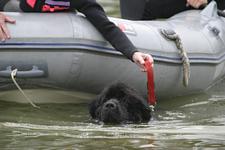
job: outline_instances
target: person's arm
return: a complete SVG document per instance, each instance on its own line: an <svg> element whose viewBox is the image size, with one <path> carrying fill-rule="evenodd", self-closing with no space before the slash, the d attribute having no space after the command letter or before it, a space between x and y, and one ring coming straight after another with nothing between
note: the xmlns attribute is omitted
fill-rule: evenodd
<svg viewBox="0 0 225 150"><path fill-rule="evenodd" d="M145 71L144 63L146 58L150 58L151 56L138 51L135 47L127 37L119 28L115 26L115 24L110 21L109 20L106 15L102 7L94 0L70 0L70 9L75 9L79 11L84 14L89 21L94 25L103 36L106 40L108 40L113 47L117 50L121 52L128 58L133 61L139 66L140 66L142 71ZM26 0L20 0L20 7L23 11L30 12L41 12L44 1L36 1L39 3L37 3L33 6L28 5Z"/></svg>
<svg viewBox="0 0 225 150"><path fill-rule="evenodd" d="M202 6L204 6L208 4L208 0L187 0L187 5L193 6L192 7L197 9L198 8Z"/></svg>
<svg viewBox="0 0 225 150"><path fill-rule="evenodd" d="M86 16L89 21L97 28L104 37L104 38L110 42L110 43L114 48L122 53L128 58L133 61L144 71L145 71L145 69L144 65L145 61L144 60L151 57L150 55L143 53L138 51L128 38L115 24L110 21L106 15L106 14L101 6L94 0L79 0L75 1L71 1L71 7L75 8Z"/></svg>
<svg viewBox="0 0 225 150"><path fill-rule="evenodd" d="M121 52L127 57L132 60L133 53L138 51L136 49L134 46L127 37L115 24L110 21L109 20L105 13L103 9L98 3L93 0L73 0L75 1L70 1L72 2L71 7L75 8L86 16L87 19L99 30L106 40L108 40L114 48Z"/></svg>
<svg viewBox="0 0 225 150"><path fill-rule="evenodd" d="M7 16L0 12L0 39L1 41L5 41L6 39L10 39L11 38L10 33L6 25L6 22L11 23L15 23L15 20Z"/></svg>

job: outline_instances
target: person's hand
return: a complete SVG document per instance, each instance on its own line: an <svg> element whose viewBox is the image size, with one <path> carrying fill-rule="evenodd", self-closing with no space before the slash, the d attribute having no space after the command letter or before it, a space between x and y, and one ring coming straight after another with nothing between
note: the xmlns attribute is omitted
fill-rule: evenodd
<svg viewBox="0 0 225 150"><path fill-rule="evenodd" d="M141 71L146 72L147 71L145 67L145 60L148 59L153 63L153 60L151 55L145 53L139 52L135 52L132 57L133 61L141 68Z"/></svg>
<svg viewBox="0 0 225 150"><path fill-rule="evenodd" d="M201 6L207 5L208 1L209 0L187 0L187 5L190 6L191 6L197 9L198 8Z"/></svg>
<svg viewBox="0 0 225 150"><path fill-rule="evenodd" d="M10 38L10 33L6 25L6 22L14 24L15 22L15 20L9 17L4 15L4 14L0 12L0 39L1 41L5 41L6 39L10 39L11 37Z"/></svg>

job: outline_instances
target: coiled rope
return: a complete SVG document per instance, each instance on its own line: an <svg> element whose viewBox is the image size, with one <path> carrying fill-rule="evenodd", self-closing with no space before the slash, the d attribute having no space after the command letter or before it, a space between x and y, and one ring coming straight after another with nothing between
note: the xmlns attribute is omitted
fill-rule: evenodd
<svg viewBox="0 0 225 150"><path fill-rule="evenodd" d="M172 30L168 30L162 29L160 30L162 35L166 38L175 42L177 48L178 48L181 59L182 57L183 69L183 84L186 88L188 86L190 77L190 63L189 59L187 55L187 53L183 47L181 39L178 34L177 34Z"/></svg>
<svg viewBox="0 0 225 150"><path fill-rule="evenodd" d="M30 99L24 92L21 88L16 81L15 77L17 73L17 71L19 70L15 69L11 72L11 78L14 83L18 89L29 103L34 107L36 108L40 108L40 107L34 104Z"/></svg>

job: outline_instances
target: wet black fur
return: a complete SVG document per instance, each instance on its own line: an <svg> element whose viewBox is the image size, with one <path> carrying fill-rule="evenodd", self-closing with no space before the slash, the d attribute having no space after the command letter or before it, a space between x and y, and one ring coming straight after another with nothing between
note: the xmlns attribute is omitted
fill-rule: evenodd
<svg viewBox="0 0 225 150"><path fill-rule="evenodd" d="M120 124L121 123L136 123L147 122L150 120L151 116L151 110L148 105L146 100L141 97L136 90L122 83L114 83L105 88L91 103L89 109L90 114L93 119L106 123Z"/></svg>

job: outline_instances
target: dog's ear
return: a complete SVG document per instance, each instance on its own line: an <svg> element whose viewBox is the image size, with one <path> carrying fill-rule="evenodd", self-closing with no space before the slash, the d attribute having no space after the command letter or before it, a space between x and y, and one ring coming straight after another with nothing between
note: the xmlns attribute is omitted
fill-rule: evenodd
<svg viewBox="0 0 225 150"><path fill-rule="evenodd" d="M100 110L99 109L104 102L105 96L103 93L101 93L95 97L91 102L89 105L89 112L92 117L93 119L94 117L94 119L98 117L97 115L96 117L96 112Z"/></svg>
<svg viewBox="0 0 225 150"><path fill-rule="evenodd" d="M97 100L98 99L94 99L94 101L93 99L89 105L89 112L91 116L91 117L95 119L96 117L96 111L98 107Z"/></svg>
<svg viewBox="0 0 225 150"><path fill-rule="evenodd" d="M138 104L142 119L142 122L148 122L151 118L151 113L152 111L148 104L146 99L142 98L141 98L139 102L139 104Z"/></svg>
<svg viewBox="0 0 225 150"><path fill-rule="evenodd" d="M142 118L143 122L147 122L150 121L151 117L152 117L151 114L151 108L147 105L143 105Z"/></svg>
<svg viewBox="0 0 225 150"><path fill-rule="evenodd" d="M148 122L151 118L151 110L147 103L143 98L139 97L129 97L128 103L127 108L130 115L131 113L131 118L136 122Z"/></svg>

